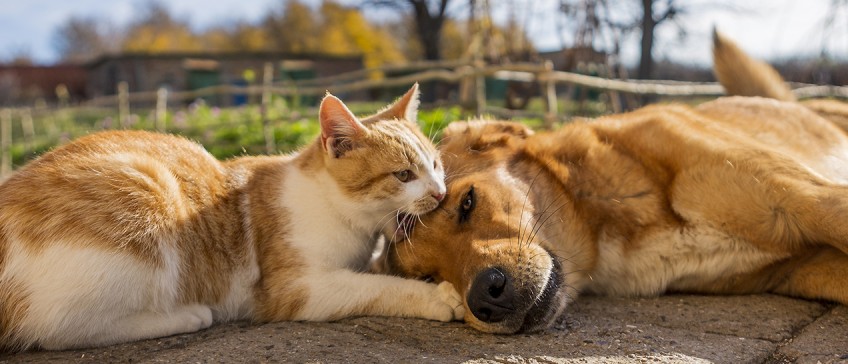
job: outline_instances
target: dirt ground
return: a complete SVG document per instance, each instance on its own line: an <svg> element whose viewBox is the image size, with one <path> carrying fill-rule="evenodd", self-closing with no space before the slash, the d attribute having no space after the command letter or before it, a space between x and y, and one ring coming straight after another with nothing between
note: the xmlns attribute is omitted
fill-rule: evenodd
<svg viewBox="0 0 848 364"><path fill-rule="evenodd" d="M329 323L308 323L288 322L258 325L241 322L214 326L201 332L95 349L58 352L30 352L0 357L2 363L67 362L102 363L106 362L245 363L291 362L296 363L461 363L479 364L500 363L810 363L848 362L848 307L769 295L741 296L710 296L670 295L651 299L595 297L582 297L570 307L554 327L542 333L505 336L482 334L458 322L449 324L412 319L386 318L358 318Z"/></svg>

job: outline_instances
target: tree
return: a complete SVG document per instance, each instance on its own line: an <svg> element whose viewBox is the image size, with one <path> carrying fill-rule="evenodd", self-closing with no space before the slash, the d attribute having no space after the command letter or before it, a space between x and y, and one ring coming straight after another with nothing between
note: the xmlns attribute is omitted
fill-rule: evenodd
<svg viewBox="0 0 848 364"><path fill-rule="evenodd" d="M375 26L368 21L358 9L346 7L333 1L323 1L320 11L322 20L322 33L320 39L320 49L323 53L341 55L362 55L365 67L377 67L384 64L395 63L405 60L391 35L383 29Z"/></svg>
<svg viewBox="0 0 848 364"><path fill-rule="evenodd" d="M175 18L164 4L154 1L145 4L138 19L131 23L124 40L122 48L126 51L155 53L181 51L199 51L203 47L200 39L191 31L188 21Z"/></svg>
<svg viewBox="0 0 848 364"><path fill-rule="evenodd" d="M262 27L269 41L268 45L275 50L296 54L311 53L316 52L319 46L318 37L322 30L312 9L300 0L282 0L281 8L270 12L263 21Z"/></svg>
<svg viewBox="0 0 848 364"><path fill-rule="evenodd" d="M446 11L449 0L365 0L363 4L369 6L385 6L394 8L403 11L407 11L411 8L416 30L416 34L422 46L425 60L438 60L442 59L441 50L441 39L443 27L447 16Z"/></svg>
<svg viewBox="0 0 848 364"><path fill-rule="evenodd" d="M31 48L26 45L16 45L9 48L5 56L0 59L0 63L11 65L24 66L30 66L34 64L34 60L32 54Z"/></svg>
<svg viewBox="0 0 848 364"><path fill-rule="evenodd" d="M115 51L118 47L117 32L114 31L114 26L107 21L91 17L73 16L54 30L53 44L61 59L67 62L84 62L92 59L104 53Z"/></svg>
<svg viewBox="0 0 848 364"><path fill-rule="evenodd" d="M658 28L669 23L676 25L679 34L684 37L687 33L683 18L691 13L701 13L712 10L741 11L743 7L727 0L714 1L650 0L576 0L560 0L560 9L566 17L584 25L588 32L578 33L578 40L584 36L584 44L598 44L597 37L612 39L614 54L619 48L619 42L632 33L639 32L640 56L637 77L641 79L649 79L653 77L653 68L654 64L653 51L656 45L655 35Z"/></svg>
<svg viewBox="0 0 848 364"><path fill-rule="evenodd" d="M662 8L655 9L654 5L661 2L657 0L641 0L642 9L641 24L641 38L640 59L637 77L640 79L648 79L652 78L654 61L652 53L654 44L654 40L655 30L657 26L668 20L672 20L679 13L683 10L680 4L674 0L664 0Z"/></svg>
<svg viewBox="0 0 848 364"><path fill-rule="evenodd" d="M204 50L218 52L229 52L241 50L237 43L233 42L233 31L229 26L223 25L219 25L208 29L202 33L198 34L199 40Z"/></svg>
<svg viewBox="0 0 848 364"><path fill-rule="evenodd" d="M249 51L258 51L267 49L270 45L270 38L266 32L259 26L254 26L248 23L242 22L237 22L233 28L230 35L232 41L238 50Z"/></svg>

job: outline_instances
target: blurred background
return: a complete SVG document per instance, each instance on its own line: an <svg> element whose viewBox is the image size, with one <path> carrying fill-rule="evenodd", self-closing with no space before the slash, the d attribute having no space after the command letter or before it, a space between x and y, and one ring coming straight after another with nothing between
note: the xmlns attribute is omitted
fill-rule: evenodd
<svg viewBox="0 0 848 364"><path fill-rule="evenodd" d="M275 0L112 0L48 0L0 1L0 144L2 148L1 175L57 144L96 130L119 128L151 129L183 134L201 142L215 155L224 158L245 153L277 153L296 149L317 133L314 117L317 104L326 89L349 102L356 113L369 113L400 94L415 81L421 82L424 102L422 125L435 139L446 122L481 114L522 120L534 126L551 128L576 116L593 116L632 109L647 102L697 102L722 94L711 73L711 32L715 26L755 57L769 61L796 87L812 84L845 85L848 81L848 0ZM659 87L635 87L633 82Z"/></svg>

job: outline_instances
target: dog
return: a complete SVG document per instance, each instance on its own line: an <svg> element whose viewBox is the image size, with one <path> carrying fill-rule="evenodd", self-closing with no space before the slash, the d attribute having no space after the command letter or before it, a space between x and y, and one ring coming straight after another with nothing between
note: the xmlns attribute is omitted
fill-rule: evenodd
<svg viewBox="0 0 848 364"><path fill-rule="evenodd" d="M496 121L455 122L447 127L440 147L447 170L448 192L440 206L407 228L405 238L391 243L385 259L394 273L436 282L449 281L462 293L466 323L486 333L534 332L550 326L580 293L623 296L653 296L668 292L715 294L743 294L767 292L809 299L822 299L848 304L848 191L848 135L820 111L783 96L757 94L764 97L725 97L693 107L673 104L647 106L637 111L567 124L557 131L536 133L519 123ZM720 53L738 47L716 34L714 51L724 66L750 64L743 52ZM735 76L734 83L765 82L771 87L785 87L779 76L752 81L764 63Z"/></svg>

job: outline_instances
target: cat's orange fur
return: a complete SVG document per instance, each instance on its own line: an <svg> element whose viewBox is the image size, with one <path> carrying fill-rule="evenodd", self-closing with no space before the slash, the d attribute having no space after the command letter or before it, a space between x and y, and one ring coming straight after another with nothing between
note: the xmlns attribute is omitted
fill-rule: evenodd
<svg viewBox="0 0 848 364"><path fill-rule="evenodd" d="M373 237L399 215L417 215L433 209L444 194L443 174L437 151L416 127L417 85L395 103L374 116L359 120L337 98L327 95L320 108L321 136L300 152L289 156L243 157L224 162L217 161L199 145L180 137L139 131L116 131L93 134L51 151L18 171L0 186L0 347L15 350L38 346L50 349L96 346L198 330L218 321L330 320L355 315L389 315L451 320L462 315L458 296L450 286L363 273L373 248Z"/></svg>

